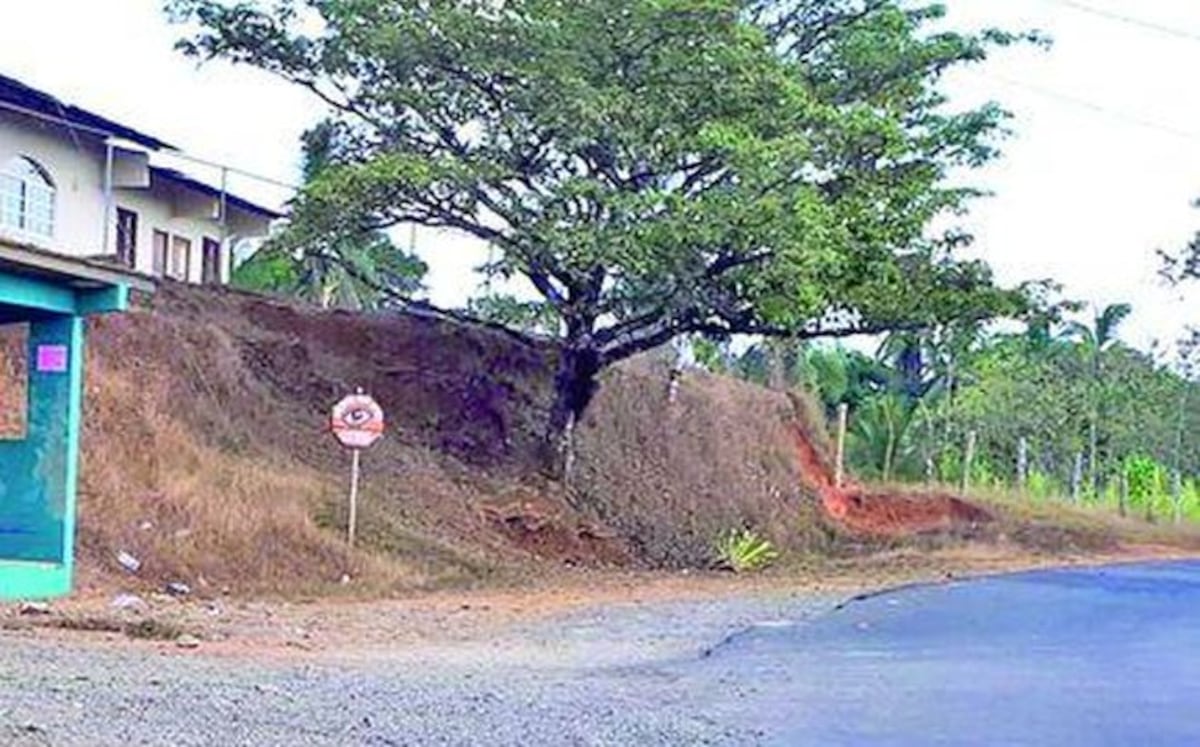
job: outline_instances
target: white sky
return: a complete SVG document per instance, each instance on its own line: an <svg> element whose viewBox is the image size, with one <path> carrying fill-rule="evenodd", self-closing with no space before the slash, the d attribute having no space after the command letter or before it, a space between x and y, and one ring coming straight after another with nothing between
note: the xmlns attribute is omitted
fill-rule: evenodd
<svg viewBox="0 0 1200 747"><path fill-rule="evenodd" d="M977 204L965 224L977 234L976 253L990 261L1005 281L1052 276L1064 281L1068 296L1098 304L1130 300L1136 312L1123 336L1141 347L1156 339L1170 341L1200 316L1186 308L1179 293L1163 287L1156 278L1155 248L1179 248L1200 225L1200 212L1189 204L1200 195L1200 94L1193 79L1200 66L1200 3L1193 0L949 0L952 25L961 28L994 25L1010 28L1039 28L1055 38L1053 50L1006 52L975 71L956 72L948 82L956 101L966 105L996 99L1013 111L1015 136L1004 145L1005 156L973 179L996 194ZM171 49L178 31L165 23L160 0L4 0L4 21L0 26L0 72L163 138L194 154L287 181L297 181L299 134L322 114L320 105L304 93L255 70L212 64L200 68ZM431 300L442 305L460 305L477 283L470 270L484 257L478 246L449 236L422 235L418 245L431 267ZM1079 11L1073 3L1173 28L1191 39ZM279 201L279 191L235 179L230 188L265 201Z"/></svg>

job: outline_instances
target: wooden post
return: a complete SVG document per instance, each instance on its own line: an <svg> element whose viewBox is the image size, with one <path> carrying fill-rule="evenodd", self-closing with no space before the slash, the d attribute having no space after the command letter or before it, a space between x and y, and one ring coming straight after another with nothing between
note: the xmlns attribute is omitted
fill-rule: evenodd
<svg viewBox="0 0 1200 747"><path fill-rule="evenodd" d="M1027 485L1028 473L1028 441L1023 435L1018 442L1017 465L1017 486L1019 491L1025 491Z"/></svg>
<svg viewBox="0 0 1200 747"><path fill-rule="evenodd" d="M1119 515L1123 517L1127 515L1127 503L1129 486L1127 476L1123 470L1120 472L1118 496L1118 509Z"/></svg>
<svg viewBox="0 0 1200 747"><path fill-rule="evenodd" d="M1173 513L1173 523L1177 525L1181 524L1183 519L1182 510L1182 479L1180 470L1175 470L1172 475L1172 491Z"/></svg>
<svg viewBox="0 0 1200 747"><path fill-rule="evenodd" d="M968 491L970 484L970 472L975 452L977 436L976 432L973 430L967 433L967 437L964 455L961 485L961 493L965 495Z"/></svg>
<svg viewBox="0 0 1200 747"><path fill-rule="evenodd" d="M838 407L838 416L836 440L835 469L835 487L840 489L843 485L844 479L845 445L848 417L848 404L842 402Z"/></svg>
<svg viewBox="0 0 1200 747"><path fill-rule="evenodd" d="M1080 493L1082 484L1083 472L1083 452L1077 452L1075 456L1071 477L1071 483L1070 488L1072 501L1078 503L1080 499Z"/></svg>
<svg viewBox="0 0 1200 747"><path fill-rule="evenodd" d="M349 515L347 529L349 545L352 549L355 543L357 517L357 507L360 473L360 461L361 449L352 449L352 462L349 504Z"/></svg>

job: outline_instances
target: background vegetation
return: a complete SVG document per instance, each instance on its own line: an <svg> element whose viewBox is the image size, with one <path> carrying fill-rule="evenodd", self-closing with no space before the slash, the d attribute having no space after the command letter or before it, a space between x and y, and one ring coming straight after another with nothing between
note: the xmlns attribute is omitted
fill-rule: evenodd
<svg viewBox="0 0 1200 747"><path fill-rule="evenodd" d="M871 353L839 345L776 341L756 344L736 353L729 347L700 341L696 358L703 367L772 386L804 386L818 394L832 423L840 404L849 406L847 457L851 472L867 479L960 484L967 434L977 434L969 484L982 488L1017 488L1034 498L1073 498L1161 518L1176 515L1200 519L1200 445L1190 434L1200 416L1200 392L1194 374L1193 347L1184 343L1171 358L1129 347L1115 337L1130 307L1116 304L1096 311L1086 323L1040 319L1015 332L961 328L888 335Z"/></svg>

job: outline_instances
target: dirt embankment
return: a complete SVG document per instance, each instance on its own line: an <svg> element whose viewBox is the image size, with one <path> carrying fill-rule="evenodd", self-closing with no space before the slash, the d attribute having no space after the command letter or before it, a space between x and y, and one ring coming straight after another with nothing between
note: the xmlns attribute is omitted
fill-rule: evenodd
<svg viewBox="0 0 1200 747"><path fill-rule="evenodd" d="M358 315L314 310L239 293L167 286L131 313L97 320L91 325L79 552L85 583L123 574L115 555L124 550L144 562L139 575L155 583L178 578L200 587L255 591L312 589L316 593L346 575L371 588L409 588L478 581L509 570L563 564L669 567L704 566L717 534L744 525L766 533L785 549L822 550L832 537L793 451L799 419L789 398L743 383L700 374L686 375L676 403L667 402L666 371L652 360L635 361L606 375L600 395L578 430L579 455L570 488L545 478L540 471L554 350L524 343L500 331L405 314ZM342 538L347 458L324 431L328 409L340 396L360 386L374 395L390 415L389 436L365 455L359 551L349 552Z"/></svg>
<svg viewBox="0 0 1200 747"><path fill-rule="evenodd" d="M768 535L787 554L831 556L892 547L914 531L959 539L994 539L1006 530L985 511L954 498L885 496L833 488L822 427L802 399L700 372L685 375L675 401L668 401L666 367L651 358L633 361L606 373L599 395L578 428L578 455L569 487L542 476L543 432L551 396L554 351L492 329L400 313L365 315L320 311L231 291L167 286L128 314L96 319L90 328L79 542L83 587L131 581L116 556L125 551L143 562L137 578L151 585L179 579L202 591L317 593L338 587L345 575L363 592L469 584L514 573L535 574L569 565L672 568L708 566L717 535L746 526ZM329 406L359 386L378 398L390 417L389 435L364 455L358 550L350 551L343 539L348 458L325 432Z"/></svg>

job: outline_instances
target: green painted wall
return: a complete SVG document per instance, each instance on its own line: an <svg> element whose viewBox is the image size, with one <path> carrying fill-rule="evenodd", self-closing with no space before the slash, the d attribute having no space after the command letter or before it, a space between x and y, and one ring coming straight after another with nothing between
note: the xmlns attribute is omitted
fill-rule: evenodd
<svg viewBox="0 0 1200 747"><path fill-rule="evenodd" d="M48 568L30 568L34 576L47 578L54 586L44 590L44 594L63 593L62 582L65 577L68 587L72 562L81 410L83 346L83 319L72 316L62 316L31 322L28 345L29 407L25 440L0 442L0 564L0 596L12 597L17 582L4 580L19 567L7 561L23 561L62 567L62 572L47 574ZM21 596L29 596L29 579L20 574Z"/></svg>
<svg viewBox="0 0 1200 747"><path fill-rule="evenodd" d="M28 321L28 413L24 440L0 440L0 599L26 599L59 596L70 592L73 566L84 366L84 314L125 309L129 296L124 286L78 292L69 287L0 273L0 322Z"/></svg>

